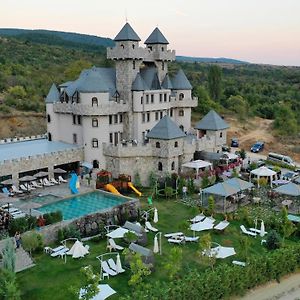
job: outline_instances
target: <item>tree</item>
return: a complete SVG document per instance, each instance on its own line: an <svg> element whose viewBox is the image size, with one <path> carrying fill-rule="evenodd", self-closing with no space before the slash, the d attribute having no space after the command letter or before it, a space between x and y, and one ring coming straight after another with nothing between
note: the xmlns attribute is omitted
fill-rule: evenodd
<svg viewBox="0 0 300 300"><path fill-rule="evenodd" d="M248 114L248 104L245 99L242 96L238 95L234 95L236 96L231 95L227 100L226 103L226 107L230 110L236 113L239 119L241 120L245 120Z"/></svg>
<svg viewBox="0 0 300 300"><path fill-rule="evenodd" d="M38 248L42 247L43 242L42 241L41 235L33 231L29 231L29 232L24 233L22 237L22 245L25 250L30 252L30 253Z"/></svg>
<svg viewBox="0 0 300 300"><path fill-rule="evenodd" d="M140 175L137 171L134 176L134 183L136 187L140 188L142 186L141 182Z"/></svg>
<svg viewBox="0 0 300 300"><path fill-rule="evenodd" d="M145 277L151 274L151 271L149 267L143 263L142 259L140 254L136 253L132 255L131 254L130 265L130 269L132 274L130 279L127 283L131 286L140 285L143 281Z"/></svg>
<svg viewBox="0 0 300 300"><path fill-rule="evenodd" d="M169 186L166 186L164 190L165 195L167 199L171 198L173 194L173 188Z"/></svg>
<svg viewBox="0 0 300 300"><path fill-rule="evenodd" d="M5 247L3 251L3 268L8 270L12 272L15 272L15 263L16 257L14 244L12 240L13 239L7 239L6 244L5 242Z"/></svg>
<svg viewBox="0 0 300 300"><path fill-rule="evenodd" d="M266 246L268 250L274 250L280 248L281 244L280 239L281 239L279 235L275 230L271 230L268 234L266 238Z"/></svg>
<svg viewBox="0 0 300 300"><path fill-rule="evenodd" d="M168 274L169 279L171 280L178 274L181 269L183 253L181 248L175 247L173 247L169 252L169 253L167 256L166 261L163 266L166 271Z"/></svg>
<svg viewBox="0 0 300 300"><path fill-rule="evenodd" d="M211 194L208 198L208 209L210 214L212 215L214 213L215 207L215 201L213 196Z"/></svg>
<svg viewBox="0 0 300 300"><path fill-rule="evenodd" d="M222 88L222 71L220 67L216 65L212 65L209 69L208 78L208 86L210 97L214 100L219 100L221 96Z"/></svg>
<svg viewBox="0 0 300 300"><path fill-rule="evenodd" d="M195 90L195 96L198 97L198 106L194 109L198 112L199 112L203 114L207 114L211 109L218 110L220 107L220 105L219 105L210 98L207 90L202 86L197 86Z"/></svg>
<svg viewBox="0 0 300 300"><path fill-rule="evenodd" d="M296 115L292 110L289 105L285 104L281 104L278 108L275 115L275 119L273 125L274 129L275 129L282 135L294 136L298 133L298 129Z"/></svg>
<svg viewBox="0 0 300 300"><path fill-rule="evenodd" d="M12 272L6 269L0 269L0 299L7 300L17 300L21 299L20 296L20 292L17 285L16 280L15 273Z"/></svg>
<svg viewBox="0 0 300 300"><path fill-rule="evenodd" d="M202 236L199 241L198 248L198 253L200 260L200 261L203 265L207 265L211 267L213 270L213 267L216 261L216 256L211 254L211 249L212 243L210 234L209 233Z"/></svg>
<svg viewBox="0 0 300 300"><path fill-rule="evenodd" d="M281 229L283 236L283 245L285 241L285 238L288 238L296 229L296 228L292 222L288 219L288 213L286 208L284 206L281 211Z"/></svg>
<svg viewBox="0 0 300 300"><path fill-rule="evenodd" d="M248 237L244 236L240 236L238 242L239 240L240 250L240 255L242 259L247 260L248 258L249 249L251 245L250 239Z"/></svg>
<svg viewBox="0 0 300 300"><path fill-rule="evenodd" d="M91 63L83 59L79 59L81 60L74 61L69 64L64 73L67 79L72 80L73 80L77 77L78 77L82 70L85 69L89 68L93 65Z"/></svg>

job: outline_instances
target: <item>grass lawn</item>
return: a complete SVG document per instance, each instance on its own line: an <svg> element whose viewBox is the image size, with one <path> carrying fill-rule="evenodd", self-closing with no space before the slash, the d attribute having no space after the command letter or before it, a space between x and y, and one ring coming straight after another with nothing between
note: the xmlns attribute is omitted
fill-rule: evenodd
<svg viewBox="0 0 300 300"><path fill-rule="evenodd" d="M73 285L79 289L81 279L80 268L87 265L92 265L95 271L100 272L100 263L95 257L106 252L106 239L99 242L89 242L90 248L90 254L86 257L82 259L76 260L68 256L66 265L61 258L51 258L48 254L41 253L34 256L36 264L34 268L27 270L17 274L17 278L22 294L22 299L35 300L73 299L68 289ZM188 230L185 222L195 216L197 212L194 208L189 207L174 200L154 200L154 206L158 208L159 216L159 220L157 224L151 223L163 233L182 231L187 235L192 236L192 231ZM185 269L192 268L196 268L201 272L205 267L200 265L197 253L198 243L187 243L184 245L170 245L166 238L162 237L162 255L155 254L155 270L147 279L148 282L159 280L168 281L167 275L163 268L163 265L167 258L167 254L172 247L181 247L183 251L182 273ZM206 231L198 233L200 237L208 232L211 232L212 240L224 246L233 246L238 254L223 260L218 259L216 264L227 263L231 263L231 261L240 259L240 254L239 239L242 235L239 228L240 222L236 221L231 221L224 233L217 233L213 231ZM125 295L130 291L127 283L130 277L130 271L126 269L126 272L117 276L104 281L109 283L118 293L109 299L117 299L121 295ZM261 254L267 250L261 244L261 239L259 236L255 238L247 237L251 241L250 254ZM148 233L148 248L153 249L154 233ZM141 200L143 208L148 208L145 196ZM218 220L224 219L221 215L213 216Z"/></svg>

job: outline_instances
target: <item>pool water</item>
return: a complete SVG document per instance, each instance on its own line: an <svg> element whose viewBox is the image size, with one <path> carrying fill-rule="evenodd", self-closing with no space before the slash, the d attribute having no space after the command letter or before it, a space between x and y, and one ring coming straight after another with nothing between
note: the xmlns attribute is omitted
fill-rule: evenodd
<svg viewBox="0 0 300 300"><path fill-rule="evenodd" d="M47 213L57 211L61 211L63 216L63 220L68 220L80 217L89 214L117 206L129 200L121 196L116 196L112 194L108 194L98 191L92 192L76 196L63 200L43 206L37 209L40 213Z"/></svg>
<svg viewBox="0 0 300 300"><path fill-rule="evenodd" d="M37 203L41 203L57 201L59 198L60 197L51 194L47 194L47 195L40 196L32 198L30 198L30 201Z"/></svg>

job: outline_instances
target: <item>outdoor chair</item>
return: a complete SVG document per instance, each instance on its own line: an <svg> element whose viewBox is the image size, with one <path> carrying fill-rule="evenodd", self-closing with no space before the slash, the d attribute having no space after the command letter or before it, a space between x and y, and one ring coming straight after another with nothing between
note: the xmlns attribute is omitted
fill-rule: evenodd
<svg viewBox="0 0 300 300"><path fill-rule="evenodd" d="M197 242L199 240L199 236L193 237L185 236L183 237L185 242Z"/></svg>
<svg viewBox="0 0 300 300"><path fill-rule="evenodd" d="M240 225L240 230L241 228L242 233L247 234L247 235L255 237L257 234L253 232L247 230L244 225Z"/></svg>
<svg viewBox="0 0 300 300"><path fill-rule="evenodd" d="M23 194L23 191L19 190L16 186L12 185L12 189L14 193L21 194Z"/></svg>
<svg viewBox="0 0 300 300"><path fill-rule="evenodd" d="M222 221L215 226L214 226L213 230L214 229L221 231L225 230L230 223L228 221L224 220L225 221Z"/></svg>
<svg viewBox="0 0 300 300"><path fill-rule="evenodd" d="M111 257L110 259L107 260L109 261L107 261L110 268L118 273L121 273L125 272L126 271L122 268L118 271L120 272L118 272L116 263L115 262Z"/></svg>
<svg viewBox="0 0 300 300"><path fill-rule="evenodd" d="M44 184L47 186L54 186L55 184L51 182L48 182L50 181L46 178L44 178Z"/></svg>
<svg viewBox="0 0 300 300"><path fill-rule="evenodd" d="M63 255L65 255L69 250L69 248L63 246L63 248L61 250L53 252L52 254L51 252L51 257L55 257L59 256L63 257Z"/></svg>
<svg viewBox="0 0 300 300"><path fill-rule="evenodd" d="M113 239L111 238L108 239L108 243L107 247L110 251L111 252L113 250L117 250L115 251L119 250L123 250L124 248L124 247L117 245Z"/></svg>
<svg viewBox="0 0 300 300"><path fill-rule="evenodd" d="M32 187L38 188L42 188L44 186L40 184L39 185L36 181L32 181L31 183Z"/></svg>
<svg viewBox="0 0 300 300"><path fill-rule="evenodd" d="M260 234L261 232L261 230L256 228L249 228L250 231L256 233L256 234ZM265 230L264 234L266 235L267 233Z"/></svg>
<svg viewBox="0 0 300 300"><path fill-rule="evenodd" d="M28 190L35 190L36 188L32 186L28 183L24 183L24 185L27 189L28 187Z"/></svg>
<svg viewBox="0 0 300 300"><path fill-rule="evenodd" d="M23 192L28 192L32 190L28 188L27 188L22 184L21 183L20 188Z"/></svg>
<svg viewBox="0 0 300 300"><path fill-rule="evenodd" d="M153 227L149 221L146 221L145 224L146 228L151 231L154 232L158 232L158 229L154 228L156 227Z"/></svg>
<svg viewBox="0 0 300 300"><path fill-rule="evenodd" d="M182 232L175 232L174 233L170 233L163 235L167 238L177 238L184 235Z"/></svg>
<svg viewBox="0 0 300 300"><path fill-rule="evenodd" d="M68 181L64 179L63 178L62 176L58 176L58 182L63 183L61 182L65 183L69 182Z"/></svg>
<svg viewBox="0 0 300 300"><path fill-rule="evenodd" d="M246 266L246 263L241 261L237 261L236 260L232 261L233 264L244 267Z"/></svg>
<svg viewBox="0 0 300 300"><path fill-rule="evenodd" d="M184 244L185 242L185 238L183 237L179 238L169 238L168 241L169 243L176 244Z"/></svg>
<svg viewBox="0 0 300 300"><path fill-rule="evenodd" d="M103 271L111 276L116 276L118 273L109 267L108 263L106 262L108 261L101 261L101 266Z"/></svg>
<svg viewBox="0 0 300 300"><path fill-rule="evenodd" d="M60 182L59 182L54 178L52 178L48 181L51 183L56 184L60 184Z"/></svg>

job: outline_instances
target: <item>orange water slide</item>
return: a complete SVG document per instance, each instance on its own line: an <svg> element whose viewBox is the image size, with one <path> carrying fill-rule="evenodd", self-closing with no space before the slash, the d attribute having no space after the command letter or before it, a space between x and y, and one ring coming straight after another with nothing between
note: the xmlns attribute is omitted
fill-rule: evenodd
<svg viewBox="0 0 300 300"><path fill-rule="evenodd" d="M128 186L139 196L143 195L142 194L142 193L135 188L131 182L128 182Z"/></svg>
<svg viewBox="0 0 300 300"><path fill-rule="evenodd" d="M119 191L111 184L106 184L104 187L104 189L114 194L121 195Z"/></svg>

